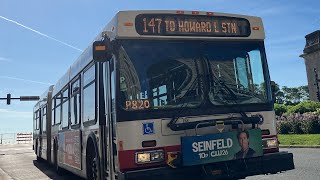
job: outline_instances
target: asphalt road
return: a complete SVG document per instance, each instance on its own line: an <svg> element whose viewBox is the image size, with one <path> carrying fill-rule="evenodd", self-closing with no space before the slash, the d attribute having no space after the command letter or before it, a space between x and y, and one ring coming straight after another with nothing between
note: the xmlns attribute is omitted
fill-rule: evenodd
<svg viewBox="0 0 320 180"><path fill-rule="evenodd" d="M63 176L58 176L54 171L52 167L47 165L44 163L40 163L35 160L35 156L32 150L32 146L29 144L25 145L0 145L0 180L45 180L49 179L60 180L82 180L81 178L71 174L67 174ZM246 179L251 180L269 179L276 180L288 180L286 179L295 180L320 180L320 149L296 148L291 149L280 149L283 151L288 151L293 153L294 157L295 165L296 169L282 173L277 174L273 175L263 175L251 177L247 177Z"/></svg>
<svg viewBox="0 0 320 180"><path fill-rule="evenodd" d="M0 145L0 180L46 180L50 179L59 180L83 180L83 179L70 173L62 176L57 175L52 167L45 163L40 163L36 161L36 157L32 149L32 144L23 144L19 145Z"/></svg>

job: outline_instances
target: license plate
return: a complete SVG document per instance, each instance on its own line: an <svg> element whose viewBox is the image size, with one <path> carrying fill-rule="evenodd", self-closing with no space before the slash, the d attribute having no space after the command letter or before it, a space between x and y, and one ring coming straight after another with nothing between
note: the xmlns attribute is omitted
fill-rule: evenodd
<svg viewBox="0 0 320 180"><path fill-rule="evenodd" d="M182 153L182 162L184 166L198 165L231 160L236 159L256 157L264 155L263 154L261 134L261 129L253 129L249 130L241 131L236 131L221 133L205 135L197 136L189 136L181 137Z"/></svg>

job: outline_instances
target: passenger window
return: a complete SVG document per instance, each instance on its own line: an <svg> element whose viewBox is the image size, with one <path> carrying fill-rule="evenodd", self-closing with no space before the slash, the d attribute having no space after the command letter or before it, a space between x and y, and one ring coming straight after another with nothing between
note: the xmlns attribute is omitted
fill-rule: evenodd
<svg viewBox="0 0 320 180"><path fill-rule="evenodd" d="M58 106L55 110L55 120L56 124L62 123L61 122L61 106Z"/></svg>
<svg viewBox="0 0 320 180"><path fill-rule="evenodd" d="M58 94L55 99L56 103L55 104L55 124L60 124L61 122L61 101L62 97L61 99L61 94Z"/></svg>
<svg viewBox="0 0 320 180"><path fill-rule="evenodd" d="M70 105L71 121L71 125L75 125L79 124L80 120L80 80L79 78L74 82L72 83L71 88L71 94Z"/></svg>
<svg viewBox="0 0 320 180"><path fill-rule="evenodd" d="M68 102L69 96L69 90L68 88L64 90L62 94L62 109L61 107L62 111L61 113L62 121L62 127L64 128L68 128L69 124L69 115L68 117L69 111L69 100Z"/></svg>
<svg viewBox="0 0 320 180"><path fill-rule="evenodd" d="M43 132L46 132L47 118L46 119L47 114L46 116L47 112L47 107L44 107L43 110L43 120L42 118L43 121L42 126Z"/></svg>
<svg viewBox="0 0 320 180"><path fill-rule="evenodd" d="M95 88L95 67L93 64L93 66L88 69L88 70L84 72L83 79L84 79L83 96L83 118L82 116L83 122L86 122L91 120L95 120L95 101L96 97Z"/></svg>
<svg viewBox="0 0 320 180"><path fill-rule="evenodd" d="M51 124L52 126L55 125L55 98L53 98L52 101L52 115L51 113L52 117L51 120Z"/></svg>

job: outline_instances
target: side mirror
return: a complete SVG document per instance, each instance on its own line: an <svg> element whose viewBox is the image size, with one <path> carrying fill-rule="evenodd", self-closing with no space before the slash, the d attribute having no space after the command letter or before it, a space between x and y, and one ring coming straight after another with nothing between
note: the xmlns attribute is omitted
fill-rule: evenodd
<svg viewBox="0 0 320 180"><path fill-rule="evenodd" d="M109 40L105 40L103 41L95 41L93 44L93 60L99 62L104 62L109 61L112 57L112 50L111 42Z"/></svg>

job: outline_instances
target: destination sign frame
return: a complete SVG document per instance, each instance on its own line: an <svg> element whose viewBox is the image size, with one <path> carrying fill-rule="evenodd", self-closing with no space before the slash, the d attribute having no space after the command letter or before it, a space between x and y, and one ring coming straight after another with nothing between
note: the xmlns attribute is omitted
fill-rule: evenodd
<svg viewBox="0 0 320 180"><path fill-rule="evenodd" d="M138 14L135 19L135 27L136 31L139 35L156 36L196 36L219 37L248 37L251 33L251 29L250 24L248 20L243 18L222 16L191 15L179 14Z"/></svg>

